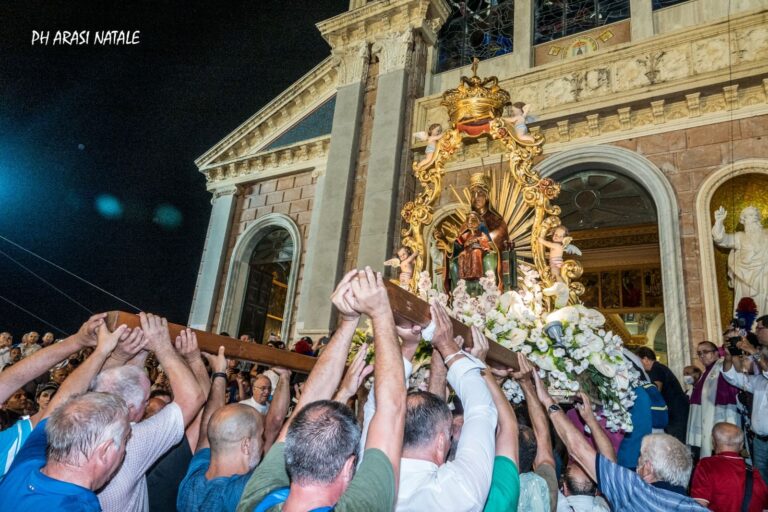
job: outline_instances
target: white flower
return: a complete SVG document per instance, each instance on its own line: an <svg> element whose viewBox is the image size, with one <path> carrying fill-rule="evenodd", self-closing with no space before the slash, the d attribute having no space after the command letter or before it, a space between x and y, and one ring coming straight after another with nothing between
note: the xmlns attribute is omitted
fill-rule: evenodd
<svg viewBox="0 0 768 512"><path fill-rule="evenodd" d="M559 321L564 324L577 323L579 318L579 313L578 309L574 306L567 306L556 310L549 314L546 318L546 322L549 323L555 321Z"/></svg>
<svg viewBox="0 0 768 512"><path fill-rule="evenodd" d="M597 369L600 373L609 378L613 378L616 374L616 370L614 366L609 363L604 357L603 353L593 353L589 358L589 363Z"/></svg>

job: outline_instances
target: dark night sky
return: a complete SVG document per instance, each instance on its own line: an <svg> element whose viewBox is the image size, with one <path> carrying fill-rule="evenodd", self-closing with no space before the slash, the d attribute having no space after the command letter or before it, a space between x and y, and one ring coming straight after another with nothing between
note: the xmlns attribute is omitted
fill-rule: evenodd
<svg viewBox="0 0 768 512"><path fill-rule="evenodd" d="M172 321L186 324L210 211L210 195L193 161L330 53L314 24L345 11L349 0L255 1L48 1L12 0L0 4L0 234L49 259L143 309L166 315ZM74 330L89 314L0 254L0 294L67 332ZM0 249L93 310L132 309L1 241ZM28 330L52 330L48 326L0 300L0 330L10 330L17 340ZM139 46L106 47L93 45L93 30L141 30ZM52 46L55 30L92 30L90 46ZM97 198L108 196L117 200L119 217L108 218L97 211ZM51 30L48 46L31 46L32 30ZM158 222L157 207L171 212L168 223ZM181 223L174 227L174 212L180 213Z"/></svg>

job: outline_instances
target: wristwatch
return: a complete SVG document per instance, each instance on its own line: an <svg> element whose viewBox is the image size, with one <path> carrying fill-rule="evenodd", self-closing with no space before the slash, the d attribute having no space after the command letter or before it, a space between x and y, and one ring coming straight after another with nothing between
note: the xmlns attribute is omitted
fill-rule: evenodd
<svg viewBox="0 0 768 512"><path fill-rule="evenodd" d="M562 411L562 409L559 405L555 403L556 404L552 404L549 406L547 411L549 415L551 415L556 412Z"/></svg>
<svg viewBox="0 0 768 512"><path fill-rule="evenodd" d="M754 362L758 362L762 359L763 355L762 356L762 351L759 350L750 356L751 358Z"/></svg>

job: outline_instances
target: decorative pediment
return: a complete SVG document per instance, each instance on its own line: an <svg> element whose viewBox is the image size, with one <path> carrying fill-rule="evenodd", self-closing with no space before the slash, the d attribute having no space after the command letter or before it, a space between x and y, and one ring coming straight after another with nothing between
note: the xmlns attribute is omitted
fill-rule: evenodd
<svg viewBox="0 0 768 512"><path fill-rule="evenodd" d="M249 160L263 153L268 153L285 146L297 144L303 140L316 139L327 134L305 129L306 139L296 139L297 133L301 133L302 122L312 117L315 122L319 116L325 122L336 89L338 77L338 68L334 67L331 57L328 57L275 98L195 161L200 171L207 175L212 170L245 164Z"/></svg>

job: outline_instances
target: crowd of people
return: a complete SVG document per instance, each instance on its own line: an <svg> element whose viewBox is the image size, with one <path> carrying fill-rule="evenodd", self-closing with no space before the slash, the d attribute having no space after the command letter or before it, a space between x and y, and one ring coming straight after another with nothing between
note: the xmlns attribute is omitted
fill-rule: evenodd
<svg viewBox="0 0 768 512"><path fill-rule="evenodd" d="M200 352L194 331L186 329L172 340L165 318L141 312L140 327L107 329L105 314L91 316L76 333L60 341L31 331L18 347L8 332L0 335L0 510L123 511L410 511L694 511L761 511L768 508L768 317L757 318L756 337L721 346L704 340L696 349L701 366L686 367L684 387L650 348L627 354L638 370L632 432L607 432L599 405L583 392L570 404L557 403L526 356L518 353L517 368L498 367L486 360L489 344L480 331L472 329L472 348L464 351L446 311L438 303L431 306L432 322L427 330L394 316L381 276L368 269L347 273L330 297L338 314L338 328L325 341L300 340L292 349L318 358L306 379L283 368L270 368L226 358L223 347L214 355ZM428 390L407 390L417 348L427 338L433 348ZM353 335L362 315L371 318L375 358L369 362L366 344L351 357ZM510 404L499 384L508 377L518 382L526 399L521 405ZM286 348L277 338L268 341L275 348Z"/></svg>

